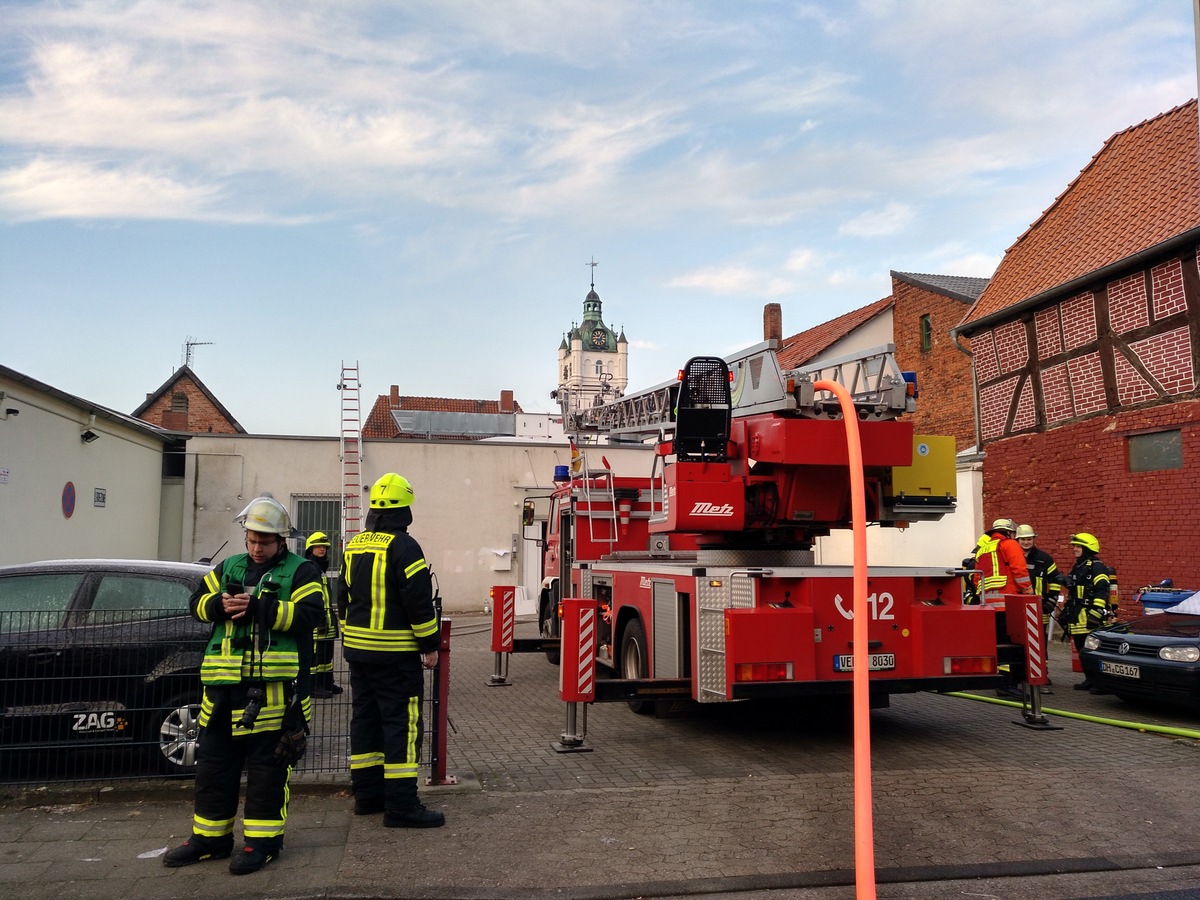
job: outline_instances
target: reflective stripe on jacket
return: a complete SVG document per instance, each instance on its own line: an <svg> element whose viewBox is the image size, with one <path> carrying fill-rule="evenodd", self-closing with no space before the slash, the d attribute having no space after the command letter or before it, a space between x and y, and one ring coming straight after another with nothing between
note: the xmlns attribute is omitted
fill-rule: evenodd
<svg viewBox="0 0 1200 900"><path fill-rule="evenodd" d="M439 627L432 599L432 583L429 568L419 544L405 532L367 531L355 535L346 547L338 598L339 613L344 612L343 643L348 660L358 651L370 653L428 652L437 649L440 643Z"/></svg>

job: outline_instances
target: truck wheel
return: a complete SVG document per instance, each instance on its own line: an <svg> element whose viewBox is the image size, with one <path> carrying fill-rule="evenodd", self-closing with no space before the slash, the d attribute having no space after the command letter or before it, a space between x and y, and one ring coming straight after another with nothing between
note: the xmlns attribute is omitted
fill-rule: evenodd
<svg viewBox="0 0 1200 900"><path fill-rule="evenodd" d="M626 679L644 679L648 677L648 663L646 638L643 626L638 619L630 620L624 629L621 644L620 664L621 678ZM655 702L650 700L629 700L627 705L635 714L649 714L655 710Z"/></svg>
<svg viewBox="0 0 1200 900"><path fill-rule="evenodd" d="M175 697L161 709L151 715L147 732L147 736L153 768L160 773L170 775L192 775L195 770L198 745L200 704L199 698L195 694Z"/></svg>
<svg viewBox="0 0 1200 900"><path fill-rule="evenodd" d="M557 613L557 604L553 597L550 597L543 606L539 616L539 626L540 636L544 639L559 639ZM560 665L561 648L555 647L545 649L545 654L549 663L553 665Z"/></svg>

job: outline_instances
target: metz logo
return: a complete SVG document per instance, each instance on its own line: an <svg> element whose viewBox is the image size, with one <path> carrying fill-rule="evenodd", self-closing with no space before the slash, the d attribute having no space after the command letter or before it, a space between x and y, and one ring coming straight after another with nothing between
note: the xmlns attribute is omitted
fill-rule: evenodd
<svg viewBox="0 0 1200 900"><path fill-rule="evenodd" d="M722 517L732 517L734 510L732 504L726 503L718 506L710 502L702 501L694 504L692 509L690 515L695 516Z"/></svg>

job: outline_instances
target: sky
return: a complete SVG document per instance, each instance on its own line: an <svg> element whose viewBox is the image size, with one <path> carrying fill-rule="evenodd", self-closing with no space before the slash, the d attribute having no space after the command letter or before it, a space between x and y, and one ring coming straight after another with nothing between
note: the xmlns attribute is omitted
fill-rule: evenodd
<svg viewBox="0 0 1200 900"><path fill-rule="evenodd" d="M555 412L556 354L564 333L578 321L593 276L606 321L629 338L630 392L666 381L692 355L727 355L761 341L763 305L780 303L787 336L889 295L892 271L984 277L1112 135L1197 96L1196 39L1192 0L812 0L604 0L438 0L309 2L305 0L0 0L0 365L119 412L132 412L183 363L192 340L192 369L250 433L338 435L341 415L341 367L358 366L365 414L379 393L495 400L508 389L525 411Z"/></svg>

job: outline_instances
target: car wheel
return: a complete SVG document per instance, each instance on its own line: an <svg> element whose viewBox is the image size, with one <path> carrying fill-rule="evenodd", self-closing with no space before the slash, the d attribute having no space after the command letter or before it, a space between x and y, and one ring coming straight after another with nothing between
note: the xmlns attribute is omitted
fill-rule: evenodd
<svg viewBox="0 0 1200 900"><path fill-rule="evenodd" d="M648 659L646 651L647 644L644 628L639 620L633 618L626 625L622 635L620 661L621 678L629 680L648 678ZM655 710L655 702L651 700L629 700L627 705L634 713L642 715L649 714Z"/></svg>
<svg viewBox="0 0 1200 900"><path fill-rule="evenodd" d="M200 704L196 694L177 696L151 717L148 736L153 765L158 772L170 775L190 775L195 771L200 725L199 727Z"/></svg>

